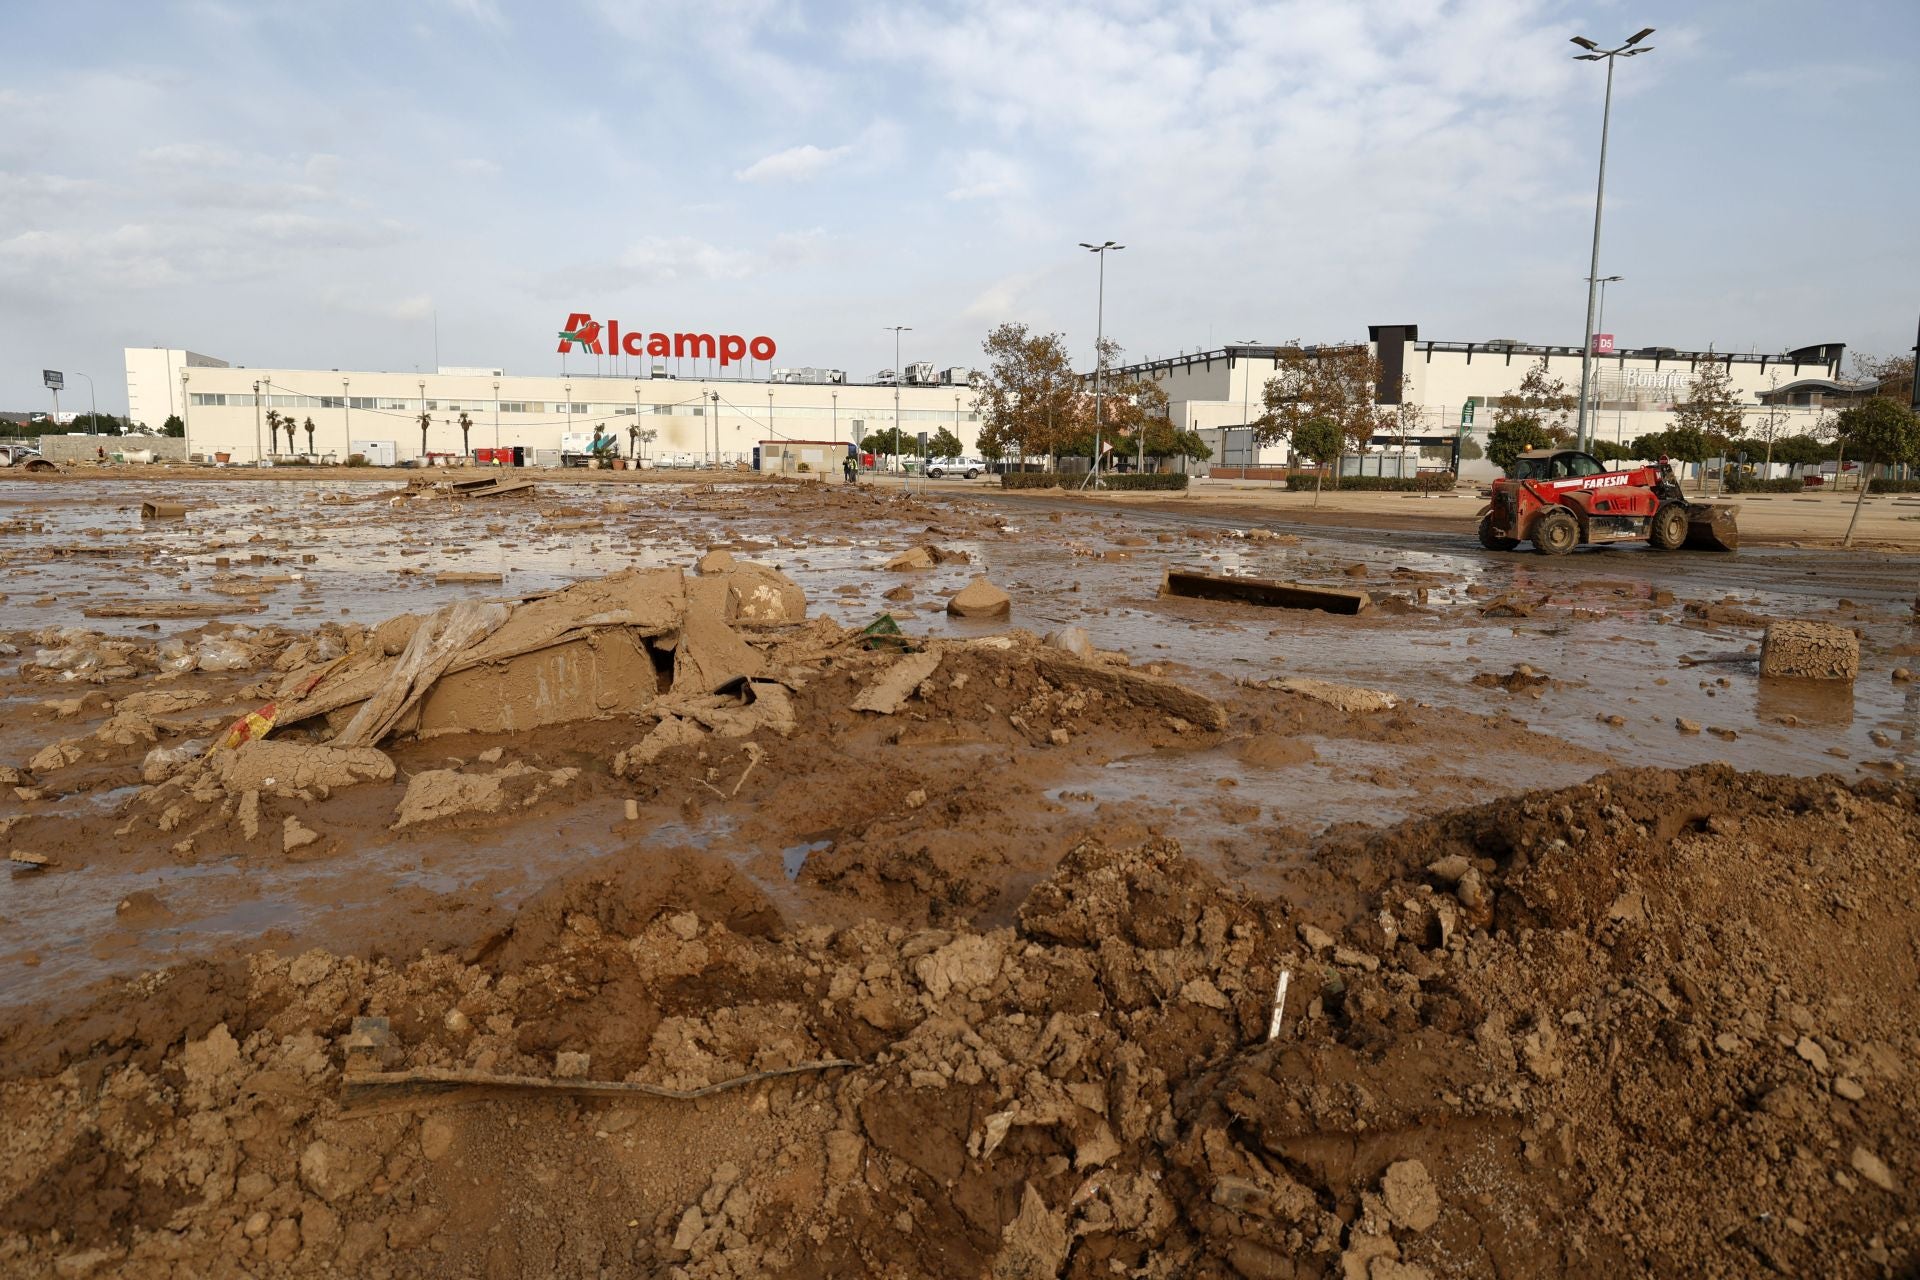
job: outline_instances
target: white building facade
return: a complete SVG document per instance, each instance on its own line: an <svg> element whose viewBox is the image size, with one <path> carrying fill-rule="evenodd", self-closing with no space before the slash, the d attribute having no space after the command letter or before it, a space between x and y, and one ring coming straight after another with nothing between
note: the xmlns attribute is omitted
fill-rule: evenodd
<svg viewBox="0 0 1920 1280"><path fill-rule="evenodd" d="M1845 344L1824 343L1775 354L1703 352L1648 347L1595 354L1589 402L1595 439L1622 443L1675 425L1674 411L1702 364L1711 361L1725 367L1733 393L1755 418L1774 413L1780 436L1810 432L1824 412L1816 406L1764 406L1759 397L1803 378L1840 378ZM1581 348L1498 340L1483 342L1422 340L1415 325L1378 325L1369 327L1368 342L1382 365L1381 403L1418 405L1421 432L1432 437L1465 434L1483 447L1498 400L1516 391L1526 373L1544 359L1550 376L1564 381L1571 395L1579 392ZM1279 466L1287 460L1286 446L1255 446L1246 427L1261 416L1263 388L1291 347L1233 346L1108 370L1108 379L1137 378L1154 380L1167 392L1174 424L1203 432L1215 451L1214 465Z"/></svg>
<svg viewBox="0 0 1920 1280"><path fill-rule="evenodd" d="M305 456L342 463L356 452L372 460L405 462L422 454L420 415L427 414L426 453L447 456L519 446L529 462L549 463L598 432L615 437L620 454L657 459L679 456L725 463L748 460L762 440L852 441L898 426L910 437L952 430L969 454L976 451L979 428L977 397L962 371L911 365L903 385L826 381L835 371L769 371L758 379L731 374L677 378L648 367L648 377L613 373L614 362L582 352L584 372L518 376L499 369L442 367L430 373L241 367L178 349L128 348L126 364L131 419L158 428L171 413L183 419L189 456L247 465L259 458ZM296 424L291 446L283 426L276 441L266 437L268 411Z"/></svg>

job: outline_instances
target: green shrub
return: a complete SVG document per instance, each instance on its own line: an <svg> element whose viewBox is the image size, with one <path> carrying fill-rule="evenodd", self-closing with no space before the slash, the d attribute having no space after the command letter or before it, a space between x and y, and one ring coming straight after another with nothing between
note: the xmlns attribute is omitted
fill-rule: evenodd
<svg viewBox="0 0 1920 1280"><path fill-rule="evenodd" d="M1920 493L1920 479L1892 479L1883 477L1874 479L1869 482L1869 493Z"/></svg>
<svg viewBox="0 0 1920 1280"><path fill-rule="evenodd" d="M1153 490L1170 491L1187 489L1190 477L1185 473L1108 473L1102 476L1102 484L1109 491L1132 490ZM1057 473L1027 473L1014 472L1001 474L1002 489L1042 489L1058 487L1079 488L1086 480L1085 474L1064 477Z"/></svg>
<svg viewBox="0 0 1920 1280"><path fill-rule="evenodd" d="M1361 476L1327 477L1322 488L1327 491L1337 490L1352 492L1379 491L1404 492L1440 492L1452 490L1456 477L1450 472L1429 472L1410 477ZM1293 492L1312 491L1315 487L1316 478L1313 472L1289 473L1287 481L1288 490Z"/></svg>
<svg viewBox="0 0 1920 1280"><path fill-rule="evenodd" d="M1795 494L1802 492L1805 488L1804 481L1797 477L1766 479L1736 475L1728 475L1725 483L1726 493L1772 493Z"/></svg>

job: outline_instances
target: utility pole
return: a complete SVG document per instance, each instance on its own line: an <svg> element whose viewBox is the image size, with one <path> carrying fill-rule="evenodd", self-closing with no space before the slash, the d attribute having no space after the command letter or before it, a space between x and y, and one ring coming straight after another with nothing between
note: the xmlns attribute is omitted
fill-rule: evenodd
<svg viewBox="0 0 1920 1280"><path fill-rule="evenodd" d="M261 383L257 379L253 384L256 414L256 455L255 464L257 469L261 464L261 432L262 428L261 419Z"/></svg>
<svg viewBox="0 0 1920 1280"><path fill-rule="evenodd" d="M183 449L189 459L191 456L190 401L188 391L189 372L185 367L180 370L181 394L181 408Z"/></svg>
<svg viewBox="0 0 1920 1280"><path fill-rule="evenodd" d="M496 379L492 384L494 396L494 414L496 465L498 462L497 452L500 448L500 384Z"/></svg>
<svg viewBox="0 0 1920 1280"><path fill-rule="evenodd" d="M1575 56L1577 60L1606 62L1607 69L1596 195L1596 202L1582 348L1581 380L1578 407L1576 447L1582 450L1589 448L1590 429L1588 408L1599 259L1611 94L1615 58L1636 56L1651 51L1651 47L1635 47L1655 29L1644 28L1615 49L1603 50L1592 39L1576 36L1570 40L1588 52Z"/></svg>
<svg viewBox="0 0 1920 1280"><path fill-rule="evenodd" d="M350 386L350 378L342 377L342 398L343 412L344 452L340 455L342 463L352 455L351 427L350 418L351 409Z"/></svg>
<svg viewBox="0 0 1920 1280"><path fill-rule="evenodd" d="M896 357L894 369L895 409L893 439L896 451L903 445L900 436L902 428L901 405L901 384L904 378L900 355L900 334L905 331L912 331L910 326L897 325L889 327L896 335Z"/></svg>
<svg viewBox="0 0 1920 1280"><path fill-rule="evenodd" d="M1107 251L1118 251L1126 247L1110 240L1096 246L1086 242L1080 242L1080 247L1096 254L1099 260L1099 276L1096 333L1095 408L1095 423L1096 429L1091 470L1082 488L1090 484L1097 488L1102 454L1104 343L1103 319L1104 313L1104 256Z"/></svg>

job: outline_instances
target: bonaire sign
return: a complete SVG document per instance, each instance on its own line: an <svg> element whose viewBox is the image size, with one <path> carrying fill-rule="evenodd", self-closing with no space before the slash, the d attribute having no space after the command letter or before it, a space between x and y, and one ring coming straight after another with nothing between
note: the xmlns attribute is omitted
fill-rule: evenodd
<svg viewBox="0 0 1920 1280"><path fill-rule="evenodd" d="M771 361L777 352L774 340L765 336L746 337L730 334L648 332L641 330L623 332L618 320L598 321L586 313L570 313L559 335L558 354L569 354L576 346L595 355L619 354L650 357L717 359L722 367L742 360Z"/></svg>

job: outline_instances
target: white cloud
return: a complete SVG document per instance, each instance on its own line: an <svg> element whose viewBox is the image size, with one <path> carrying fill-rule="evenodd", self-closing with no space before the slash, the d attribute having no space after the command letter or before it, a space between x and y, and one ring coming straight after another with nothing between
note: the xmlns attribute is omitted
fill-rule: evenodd
<svg viewBox="0 0 1920 1280"><path fill-rule="evenodd" d="M849 154L851 147L843 146L824 149L810 144L802 144L764 157L734 174L736 180L747 182L790 182L810 179Z"/></svg>
<svg viewBox="0 0 1920 1280"><path fill-rule="evenodd" d="M1005 197L1021 191L1025 185L1024 175L1020 166L1008 157L994 151L974 149L966 152L956 167L954 177L955 185L946 192L946 199L960 201Z"/></svg>

